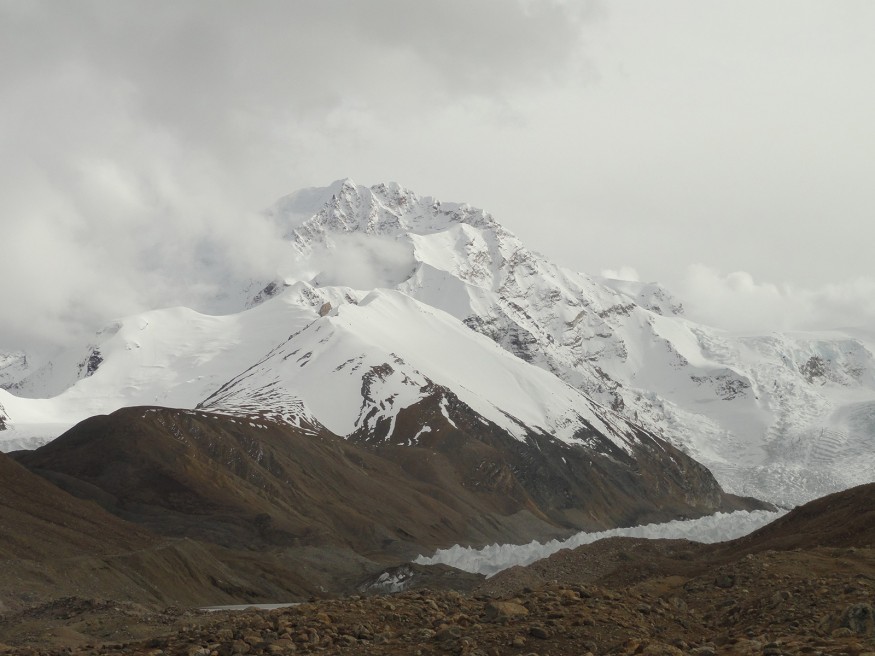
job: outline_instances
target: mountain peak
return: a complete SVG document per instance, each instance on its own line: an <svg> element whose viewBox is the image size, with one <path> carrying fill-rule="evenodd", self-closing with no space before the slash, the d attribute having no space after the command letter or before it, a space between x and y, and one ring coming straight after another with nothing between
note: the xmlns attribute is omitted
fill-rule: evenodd
<svg viewBox="0 0 875 656"><path fill-rule="evenodd" d="M444 230L456 224L466 224L508 234L488 212L464 203L443 203L430 196L421 196L396 182L381 183L368 187L357 184L348 178L336 181L327 187L302 189L281 199L266 212L280 228L284 237L294 243L299 251L307 251L315 244L326 244L335 235L358 233L396 238L405 234L430 234Z"/></svg>

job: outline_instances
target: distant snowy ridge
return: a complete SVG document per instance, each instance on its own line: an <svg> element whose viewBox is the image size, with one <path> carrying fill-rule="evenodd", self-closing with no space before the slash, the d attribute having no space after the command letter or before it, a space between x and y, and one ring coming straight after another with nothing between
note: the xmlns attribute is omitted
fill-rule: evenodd
<svg viewBox="0 0 875 656"><path fill-rule="evenodd" d="M655 539L682 539L705 543L712 543L732 540L748 534L783 516L787 511L740 511L732 513L719 513L697 519L683 520L596 532L581 532L563 541L552 540L544 543L534 541L524 545L495 544L479 549L456 545L447 549L438 550L432 557L420 556L413 562L424 565L444 564L469 572L490 576L514 566L524 566L545 558L563 549L572 549L610 537L625 537Z"/></svg>
<svg viewBox="0 0 875 656"><path fill-rule="evenodd" d="M192 408L237 373L256 361L293 331L314 320L319 315L313 310L282 299L245 312L224 316L203 315L187 308L168 308L131 316L113 323L111 328L96 335L93 344L62 354L61 358L37 371L10 391L0 389L0 402L8 414L7 430L0 432L0 449L35 448L90 416L108 413L125 406L154 405L182 408ZM95 352L100 352L100 361L88 374L88 362ZM64 390L53 394L59 385Z"/></svg>

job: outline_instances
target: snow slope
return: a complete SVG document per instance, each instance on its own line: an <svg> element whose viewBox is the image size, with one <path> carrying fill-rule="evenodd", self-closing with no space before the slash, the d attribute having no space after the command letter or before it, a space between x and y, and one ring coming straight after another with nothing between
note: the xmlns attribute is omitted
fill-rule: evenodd
<svg viewBox="0 0 875 656"><path fill-rule="evenodd" d="M283 339L314 319L316 312L295 302L278 299L275 303L264 304L248 312L223 316L207 316L182 307L158 310L122 319L100 332L92 344L78 352L71 352L36 372L19 385L19 397L0 389L0 404L8 414L7 430L0 432L0 448L6 451L37 446L55 437L87 417L111 412L121 407L147 404L192 409L237 372L249 366ZM22 398L23 393L42 398Z"/></svg>
<svg viewBox="0 0 875 656"><path fill-rule="evenodd" d="M450 315L394 290L375 290L357 304L344 304L303 328L270 353L266 358L230 382L203 404L204 409L243 414L260 412L291 421L318 422L339 436L374 428L382 418L394 419L398 412L442 388L451 391L467 406L521 441L531 433L550 435L568 443L587 443L586 436L593 429L611 439L616 447L627 451L637 438L625 420L595 403L551 374L518 359L488 339L472 331Z"/></svg>

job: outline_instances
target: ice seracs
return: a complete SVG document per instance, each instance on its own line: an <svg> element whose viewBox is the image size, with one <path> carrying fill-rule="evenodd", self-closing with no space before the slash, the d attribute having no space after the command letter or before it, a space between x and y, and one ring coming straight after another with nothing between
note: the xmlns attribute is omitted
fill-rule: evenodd
<svg viewBox="0 0 875 656"><path fill-rule="evenodd" d="M785 515L786 511L739 511L732 513L720 513L692 520L681 520L594 532L580 532L565 540L535 541L525 544L495 544L479 549L457 545L446 549L437 550L432 556L420 556L413 562L424 565L444 564L469 572L490 576L514 566L524 566L547 557L563 549L571 549L611 537L625 537L678 540L682 539L705 543L723 542L746 535Z"/></svg>

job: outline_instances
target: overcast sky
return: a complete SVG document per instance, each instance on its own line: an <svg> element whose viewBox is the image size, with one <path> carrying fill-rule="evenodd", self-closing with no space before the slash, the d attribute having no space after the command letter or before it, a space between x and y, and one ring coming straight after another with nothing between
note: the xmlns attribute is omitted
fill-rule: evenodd
<svg viewBox="0 0 875 656"><path fill-rule="evenodd" d="M216 272L228 267L235 275L270 275L277 253L263 246L271 237L256 213L285 193L347 177L366 185L395 180L420 194L485 207L533 248L575 270L661 281L683 298L694 317L731 328L763 330L875 323L875 3L865 0L710 1L438 0L156 1L0 0L0 348L42 346L126 313L202 298L221 284Z"/></svg>

